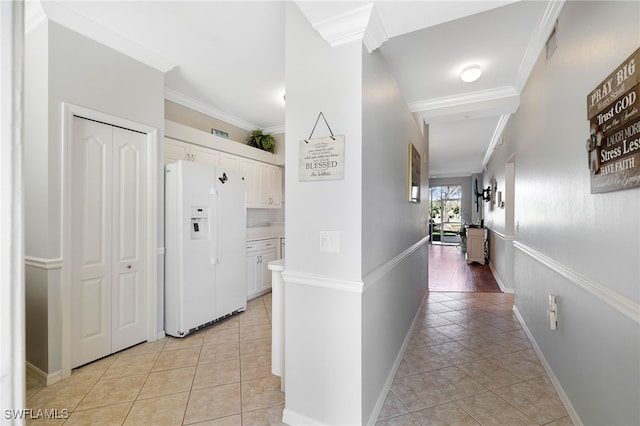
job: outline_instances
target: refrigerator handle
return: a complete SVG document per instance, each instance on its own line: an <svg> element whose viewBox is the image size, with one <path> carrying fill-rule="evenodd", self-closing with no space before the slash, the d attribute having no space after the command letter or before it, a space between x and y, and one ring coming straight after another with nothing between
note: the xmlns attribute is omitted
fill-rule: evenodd
<svg viewBox="0 0 640 426"><path fill-rule="evenodd" d="M211 196L211 210L212 212L210 220L209 234L209 241L211 252L211 264L218 264L219 236L220 221L219 218L219 209L218 192L215 188L211 188L210 192Z"/></svg>
<svg viewBox="0 0 640 426"><path fill-rule="evenodd" d="M214 244L215 244L215 264L220 264L220 255L222 251L222 240L221 236L222 232L221 207L220 193L219 193L218 189L215 189L215 216L216 232Z"/></svg>

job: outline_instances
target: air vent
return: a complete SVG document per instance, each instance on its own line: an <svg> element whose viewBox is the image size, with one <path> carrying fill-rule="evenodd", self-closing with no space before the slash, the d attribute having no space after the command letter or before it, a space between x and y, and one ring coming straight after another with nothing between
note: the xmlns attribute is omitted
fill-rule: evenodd
<svg viewBox="0 0 640 426"><path fill-rule="evenodd" d="M557 27L558 25L557 20L550 35L546 43L546 61L548 62L551 57L556 49L557 45Z"/></svg>

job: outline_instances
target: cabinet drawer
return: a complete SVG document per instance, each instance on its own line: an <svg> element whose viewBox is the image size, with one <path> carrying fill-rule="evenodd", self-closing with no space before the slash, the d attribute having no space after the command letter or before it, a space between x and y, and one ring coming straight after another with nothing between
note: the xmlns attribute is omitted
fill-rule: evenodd
<svg viewBox="0 0 640 426"><path fill-rule="evenodd" d="M247 252L258 251L272 249L277 249L277 239L264 239L262 240L247 241L246 248Z"/></svg>

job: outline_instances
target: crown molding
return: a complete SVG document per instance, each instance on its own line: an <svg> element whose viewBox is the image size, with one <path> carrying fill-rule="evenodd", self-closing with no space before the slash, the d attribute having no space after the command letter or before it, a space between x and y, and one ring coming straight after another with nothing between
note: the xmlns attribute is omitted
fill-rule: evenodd
<svg viewBox="0 0 640 426"><path fill-rule="evenodd" d="M482 165L484 169L491 157L496 145L501 138L502 134L507 123L511 115L512 114L502 114L495 129L491 140L484 157Z"/></svg>
<svg viewBox="0 0 640 426"><path fill-rule="evenodd" d="M363 40L373 8L373 3L369 3L363 6L318 22L312 23L312 27L319 32L322 38L329 43L330 47L334 47L355 41L359 41Z"/></svg>
<svg viewBox="0 0 640 426"><path fill-rule="evenodd" d="M413 102L408 104L409 108L411 112L417 112L447 108L463 105L515 97L519 97L519 93L513 86L506 86L490 89L437 98Z"/></svg>
<svg viewBox="0 0 640 426"><path fill-rule="evenodd" d="M522 91L538 59L546 44L547 40L553 29L566 1L564 0L553 0L548 2L547 7L526 49L519 67L516 79L516 83L515 87L518 92Z"/></svg>
<svg viewBox="0 0 640 426"><path fill-rule="evenodd" d="M40 3L48 19L128 56L141 62L161 72L165 73L178 66L178 64L142 46L104 26L76 12L70 8L57 1L48 1Z"/></svg>
<svg viewBox="0 0 640 426"><path fill-rule="evenodd" d="M165 87L165 99L179 104L212 117L248 131L255 129L259 127L252 123L235 116L227 113L215 108L210 105L192 98L177 91L176 90Z"/></svg>
<svg viewBox="0 0 640 426"><path fill-rule="evenodd" d="M369 53L373 52L389 39L389 37L386 31L376 8L373 7L369 18L368 25L365 32L363 41Z"/></svg>
<svg viewBox="0 0 640 426"><path fill-rule="evenodd" d="M37 27L41 23L46 20L46 15L44 10L41 5L40 1L33 0L31 1L26 1L24 8L24 21L25 19L24 33L27 34Z"/></svg>

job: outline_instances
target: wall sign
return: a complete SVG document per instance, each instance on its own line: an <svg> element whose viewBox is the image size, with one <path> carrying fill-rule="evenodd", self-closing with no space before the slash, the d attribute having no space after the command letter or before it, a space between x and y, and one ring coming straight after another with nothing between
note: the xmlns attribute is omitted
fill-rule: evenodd
<svg viewBox="0 0 640 426"><path fill-rule="evenodd" d="M587 141L588 162L591 173L591 194L640 187L640 70L636 69L640 66L640 49L638 49L587 96L587 108L590 125L590 137Z"/></svg>
<svg viewBox="0 0 640 426"><path fill-rule="evenodd" d="M344 179L344 145L345 139L344 134L332 137L327 137L304 140L300 140L299 145L299 181L338 180Z"/></svg>

